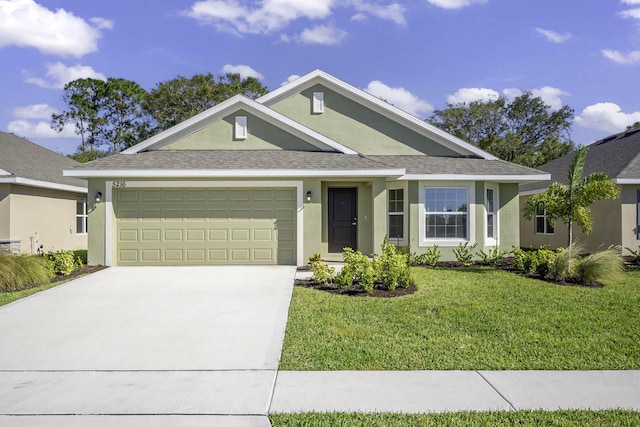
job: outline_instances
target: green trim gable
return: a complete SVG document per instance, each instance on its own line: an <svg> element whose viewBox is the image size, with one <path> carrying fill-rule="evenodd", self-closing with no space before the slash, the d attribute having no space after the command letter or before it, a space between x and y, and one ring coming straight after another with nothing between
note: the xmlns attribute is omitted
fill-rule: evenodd
<svg viewBox="0 0 640 427"><path fill-rule="evenodd" d="M364 106L347 97L319 83L290 97L283 99L269 107L283 115L332 139L337 142L365 155L408 155L459 156L456 152L371 109ZM322 113L312 113L313 92L324 92L324 109Z"/></svg>
<svg viewBox="0 0 640 427"><path fill-rule="evenodd" d="M285 150L308 151L318 151L318 148L258 117L245 110L241 109L178 140L161 148L163 150ZM235 118L239 116L247 117L247 136L243 139L236 139L234 135Z"/></svg>

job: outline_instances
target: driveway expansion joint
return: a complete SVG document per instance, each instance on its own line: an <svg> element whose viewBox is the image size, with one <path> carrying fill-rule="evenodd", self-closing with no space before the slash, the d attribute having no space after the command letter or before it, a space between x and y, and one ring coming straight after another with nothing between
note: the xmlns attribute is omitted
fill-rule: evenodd
<svg viewBox="0 0 640 427"><path fill-rule="evenodd" d="M496 393L510 406L511 410L517 410L510 400L505 397L485 376L479 371L473 371L476 372Z"/></svg>

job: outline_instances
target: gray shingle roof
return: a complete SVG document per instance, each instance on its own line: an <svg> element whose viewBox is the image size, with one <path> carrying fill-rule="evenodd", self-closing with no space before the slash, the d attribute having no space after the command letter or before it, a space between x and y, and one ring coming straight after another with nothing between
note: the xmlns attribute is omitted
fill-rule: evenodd
<svg viewBox="0 0 640 427"><path fill-rule="evenodd" d="M640 179L640 128L611 136L595 142L590 145L585 162L584 175L588 175L595 172L604 173L613 178L631 178ZM551 173L551 181L521 185L519 190L526 191L544 189L552 182L567 183L568 170L577 151L575 151L542 165L539 169Z"/></svg>
<svg viewBox="0 0 640 427"><path fill-rule="evenodd" d="M477 158L463 157L442 157L411 155L405 155L397 156L387 155L385 156L367 156L368 158L388 165L395 168L405 168L407 174L443 174L466 175L540 175L541 171L500 160L489 160Z"/></svg>
<svg viewBox="0 0 640 427"><path fill-rule="evenodd" d="M516 175L536 176L543 173L539 171L499 160L488 160L477 158L434 157L421 155L407 156L372 156L352 155L334 152L319 152L276 150L219 151L207 150L160 150L112 156L76 166L75 170L91 170L95 171L122 170L132 171L141 170L313 170L340 171L404 169L409 174Z"/></svg>
<svg viewBox="0 0 640 427"><path fill-rule="evenodd" d="M43 147L9 133L0 132L0 169L7 171L16 177L87 188L87 184L85 180L63 176L62 170L72 168L80 163L49 150Z"/></svg>

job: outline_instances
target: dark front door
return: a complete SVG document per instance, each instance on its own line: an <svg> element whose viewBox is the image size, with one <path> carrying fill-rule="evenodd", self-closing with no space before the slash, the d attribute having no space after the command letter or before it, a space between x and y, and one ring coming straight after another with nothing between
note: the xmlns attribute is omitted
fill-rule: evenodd
<svg viewBox="0 0 640 427"><path fill-rule="evenodd" d="M342 252L343 248L348 247L353 249L357 249L357 188L328 188L328 209L329 213L328 226L328 248L329 252Z"/></svg>

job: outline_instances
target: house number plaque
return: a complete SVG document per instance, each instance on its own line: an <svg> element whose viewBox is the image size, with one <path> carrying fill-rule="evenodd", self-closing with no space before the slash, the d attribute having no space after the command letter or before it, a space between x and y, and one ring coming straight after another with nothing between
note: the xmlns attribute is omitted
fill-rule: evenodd
<svg viewBox="0 0 640 427"><path fill-rule="evenodd" d="M118 181L113 181L112 186L114 188L125 188L126 186L126 181L120 180Z"/></svg>

